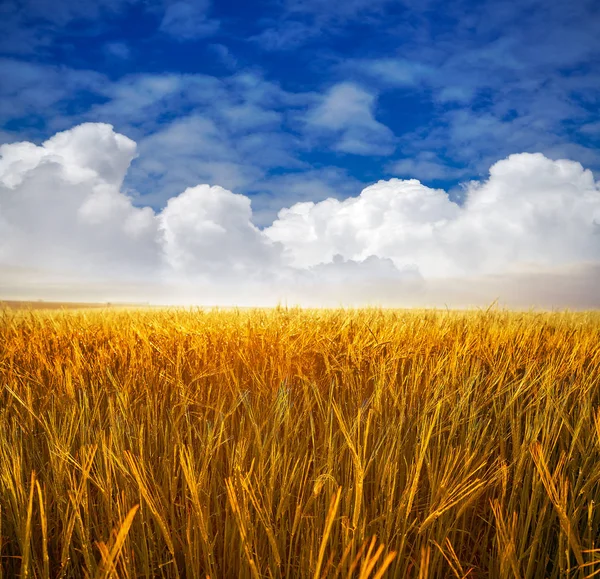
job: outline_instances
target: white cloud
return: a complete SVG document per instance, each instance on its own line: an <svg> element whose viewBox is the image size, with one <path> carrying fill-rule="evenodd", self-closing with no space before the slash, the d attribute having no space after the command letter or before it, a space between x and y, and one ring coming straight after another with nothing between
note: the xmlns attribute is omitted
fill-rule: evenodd
<svg viewBox="0 0 600 579"><path fill-rule="evenodd" d="M342 200L328 199L319 203L305 202L280 211L279 218L265 232L270 238L283 244L291 264L296 267L304 268L332 261L334 256L339 255L346 259L361 261L371 256L392 259L399 269L414 268L436 273L439 267L449 268L445 259L444 240L444 228L460 214L460 208L449 200L444 191L427 188L415 180L404 181L393 179L389 181L382 181L363 190L359 197Z"/></svg>
<svg viewBox="0 0 600 579"><path fill-rule="evenodd" d="M318 136L334 139L334 148L341 152L363 155L387 155L392 153L394 149L394 135L388 127L376 120L374 113L376 97L354 83L344 82L333 86L317 105L306 114L307 125Z"/></svg>
<svg viewBox="0 0 600 579"><path fill-rule="evenodd" d="M136 208L119 190L128 167L136 152L135 143L126 137L115 133L109 125L85 124L55 136L38 147L30 143L18 143L0 146L0 260L6 264L44 267L61 271L79 271L82 275L126 277L152 274L157 267L156 222L153 211L148 208Z"/></svg>
<svg viewBox="0 0 600 579"><path fill-rule="evenodd" d="M279 251L276 245L253 225L250 198L234 194L218 186L200 185L189 189L169 201L158 217L162 245L167 264L176 272L188 276L211 280L216 275L219 282L232 278L260 276L277 265Z"/></svg>
<svg viewBox="0 0 600 579"><path fill-rule="evenodd" d="M174 300L228 303L271 303L278 300L331 305L342 303L419 303L444 300L444 286L454 301L491 300L496 289L517 302L519 291L537 304L549 299L588 304L593 297L582 288L600 271L600 186L579 163L565 160L554 161L539 154L516 154L494 164L486 181L469 185L464 205L455 205L444 191L426 187L416 180L390 179L365 188L359 197L299 203L281 211L272 225L263 231L254 224L250 199L217 186L197 185L171 198L160 213L134 206L122 189L123 178L137 152L135 143L105 124L85 124L59 134L39 146L27 142L0 146L0 266L16 280L44 280L52 272L54 282L78 277L81 289L90 281L147 282L147 295L160 291ZM542 280L552 280L558 290L545 294ZM14 277L15 267L27 272L46 271ZM0 291L13 287L7 282Z"/></svg>
<svg viewBox="0 0 600 579"><path fill-rule="evenodd" d="M591 173L575 162L565 160L553 161L540 154L518 154L492 165L489 180L469 185L465 204L460 206L452 202L444 191L428 188L416 180L406 181L395 179L380 182L365 189L359 197L339 201L330 199L317 204L303 203L281 211L278 219L266 232L272 239L283 242L292 264L303 267L329 262L336 253L347 259L361 260L371 255L392 259L398 268L415 265L426 278L503 273L531 264L549 267L583 261L600 261L600 190Z"/></svg>

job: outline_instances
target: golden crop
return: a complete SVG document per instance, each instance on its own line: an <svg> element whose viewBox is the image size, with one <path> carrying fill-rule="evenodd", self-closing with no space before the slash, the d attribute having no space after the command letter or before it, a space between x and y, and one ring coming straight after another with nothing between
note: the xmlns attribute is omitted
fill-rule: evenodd
<svg viewBox="0 0 600 579"><path fill-rule="evenodd" d="M349 311L278 310L219 311L159 310L43 312L5 311L0 317L0 569L4 577L287 577L517 577L521 578L586 577L600 573L600 322L599 314L353 310Z"/></svg>

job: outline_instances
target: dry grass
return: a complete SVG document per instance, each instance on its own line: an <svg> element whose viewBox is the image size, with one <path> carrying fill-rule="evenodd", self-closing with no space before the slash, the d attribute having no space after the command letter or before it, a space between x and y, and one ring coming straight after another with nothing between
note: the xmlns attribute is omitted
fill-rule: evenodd
<svg viewBox="0 0 600 579"><path fill-rule="evenodd" d="M2 312L0 324L0 569L4 577L329 577L517 577L521 578L590 577L600 572L600 316L596 314L519 314L494 311L480 312L307 311L279 309L270 311L155 311Z"/></svg>

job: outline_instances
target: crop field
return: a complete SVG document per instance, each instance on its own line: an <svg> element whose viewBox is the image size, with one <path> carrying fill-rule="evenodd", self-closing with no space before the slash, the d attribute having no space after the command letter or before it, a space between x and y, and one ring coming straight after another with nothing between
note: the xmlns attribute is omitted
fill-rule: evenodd
<svg viewBox="0 0 600 579"><path fill-rule="evenodd" d="M306 310L278 308L271 310L0 310L0 572L3 577L84 577L279 578L486 577L519 578L600 577L600 313L522 313L499 311Z"/></svg>

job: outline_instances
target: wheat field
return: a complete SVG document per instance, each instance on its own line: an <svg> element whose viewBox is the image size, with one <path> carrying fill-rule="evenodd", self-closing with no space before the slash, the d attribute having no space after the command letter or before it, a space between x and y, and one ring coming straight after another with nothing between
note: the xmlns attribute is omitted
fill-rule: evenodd
<svg viewBox="0 0 600 579"><path fill-rule="evenodd" d="M513 313L494 309L474 312L365 310L307 310L278 308L271 310L145 310L3 311L0 315L0 570L2 577L96 577L275 578L490 577L547 578L600 576L600 313Z"/></svg>

